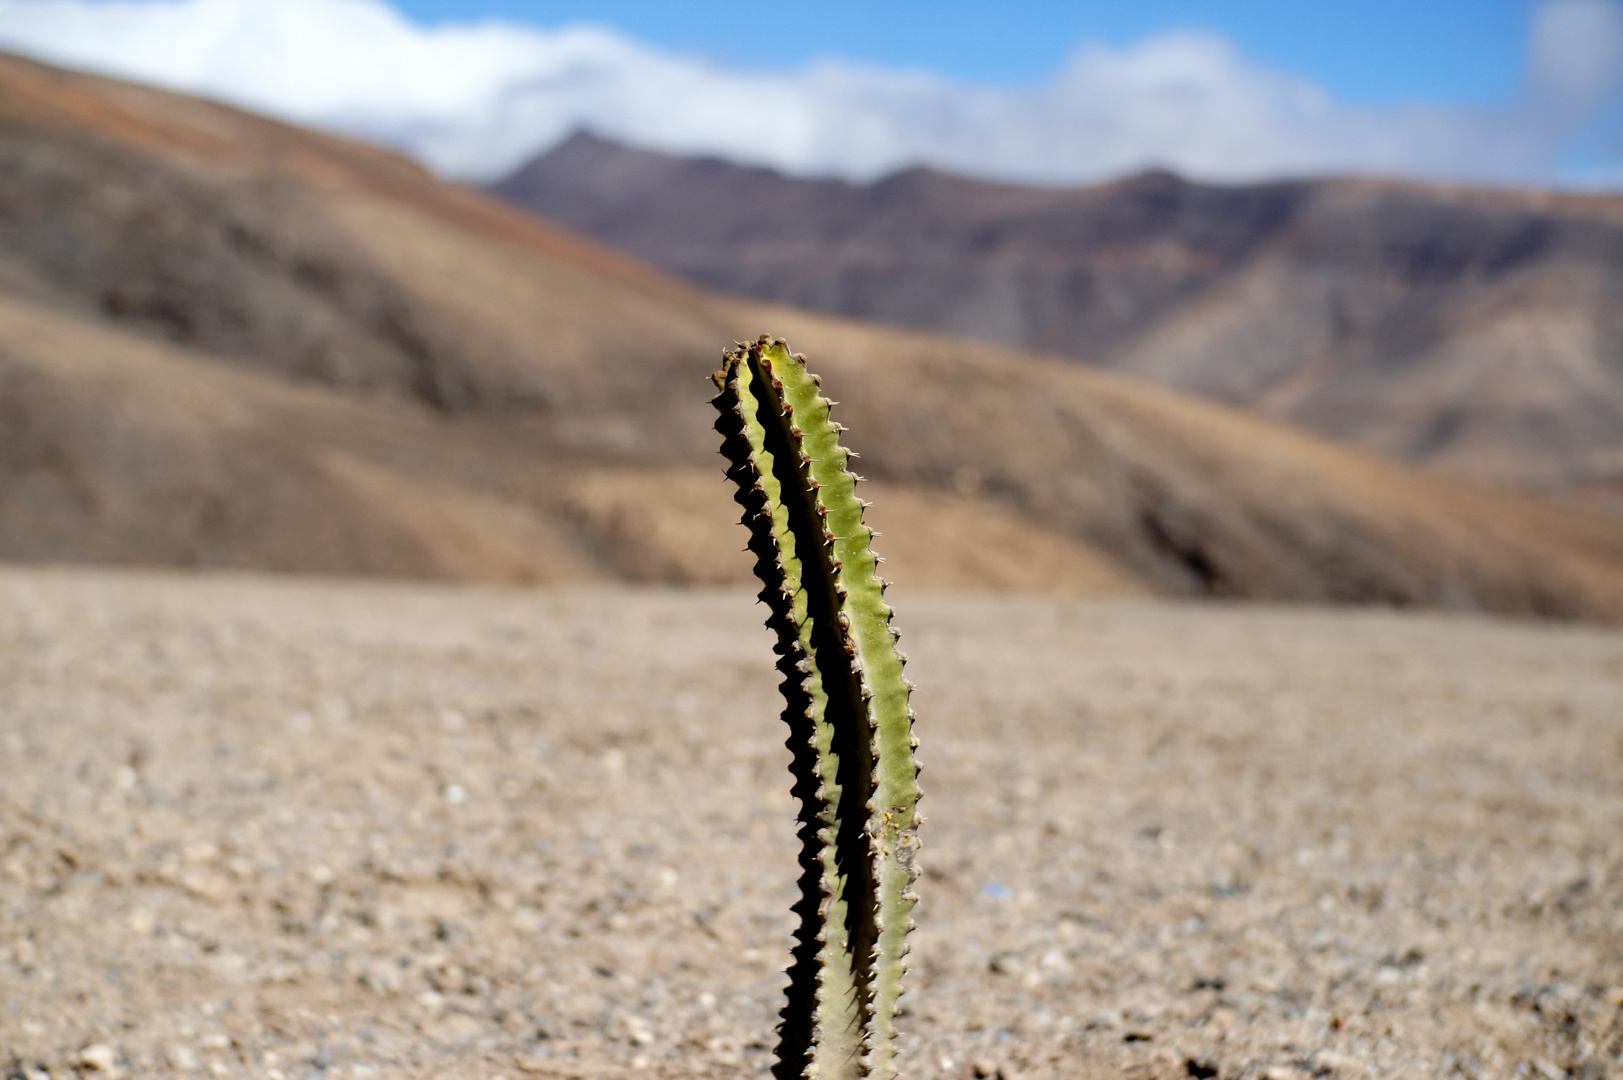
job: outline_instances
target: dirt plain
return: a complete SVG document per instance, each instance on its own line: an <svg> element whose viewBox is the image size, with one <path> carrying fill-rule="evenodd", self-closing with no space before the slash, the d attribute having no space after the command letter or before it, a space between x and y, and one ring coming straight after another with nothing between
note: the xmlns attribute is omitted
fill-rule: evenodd
<svg viewBox="0 0 1623 1080"><path fill-rule="evenodd" d="M289 578L10 568L0 572L0 1059L13 1077L740 1077L765 1075L787 953L793 873L791 813L768 636L747 592L361 584ZM1462 615L918 593L897 598L921 719L928 853L902 1062L907 1077L1460 1077L1609 1078L1623 1067L1623 631Z"/></svg>

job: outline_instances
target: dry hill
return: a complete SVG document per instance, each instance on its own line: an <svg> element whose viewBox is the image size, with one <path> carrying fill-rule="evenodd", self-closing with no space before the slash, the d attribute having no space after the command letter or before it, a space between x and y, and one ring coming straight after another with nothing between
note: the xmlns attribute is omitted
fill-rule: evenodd
<svg viewBox="0 0 1623 1080"><path fill-rule="evenodd" d="M1432 604L1623 619L1623 522L1418 472L1234 412L1098 373L993 348L715 297L469 190L441 183L401 157L199 100L0 58L0 554L12 559L254 567L451 579L733 581L747 573L715 454L704 381L722 344L769 327L809 351L840 397L878 494L875 523L902 583Z"/></svg>
<svg viewBox="0 0 1623 1080"><path fill-rule="evenodd" d="M1053 189L986 183L915 168L868 185L792 179L768 170L648 153L579 134L494 188L520 204L706 286L829 312L1058 354L1257 410L1396 457L1545 492L1585 490L1623 502L1623 200L1345 179L1229 187L1191 183L1161 172L1089 189Z"/></svg>

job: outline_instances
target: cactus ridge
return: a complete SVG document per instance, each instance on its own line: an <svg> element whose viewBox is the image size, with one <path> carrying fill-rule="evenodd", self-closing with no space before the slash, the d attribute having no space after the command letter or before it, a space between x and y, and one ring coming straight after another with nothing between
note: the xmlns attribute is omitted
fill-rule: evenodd
<svg viewBox="0 0 1623 1080"><path fill-rule="evenodd" d="M918 786L909 692L875 557L848 460L820 383L782 341L765 337L725 354L725 367L716 373L718 429L743 515L776 642L802 848L798 921L775 1071L778 1080L847 1080L894 1077L894 1029L917 877Z"/></svg>

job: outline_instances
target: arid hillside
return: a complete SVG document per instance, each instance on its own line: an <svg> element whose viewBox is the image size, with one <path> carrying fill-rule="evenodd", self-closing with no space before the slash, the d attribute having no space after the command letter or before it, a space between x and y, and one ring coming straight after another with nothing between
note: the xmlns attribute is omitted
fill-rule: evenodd
<svg viewBox="0 0 1623 1080"><path fill-rule="evenodd" d="M1241 413L1063 362L711 295L469 189L441 183L399 156L195 99L0 58L0 555L8 559L237 567L487 581L743 582L749 566L720 471L705 379L725 343L769 330L807 351L837 397L874 489L874 519L894 578L904 584L1422 604L1608 619L1623 618L1623 521L1402 467Z"/></svg>
<svg viewBox="0 0 1623 1080"><path fill-rule="evenodd" d="M1088 189L1053 189L985 183L916 168L867 185L794 179L763 169L644 152L579 134L494 187L507 198L707 287L818 310L1056 354L1262 412L1394 457L1543 492L1583 491L1623 507L1623 198L1469 189L1350 178L1231 187L1191 183L1161 172Z"/></svg>

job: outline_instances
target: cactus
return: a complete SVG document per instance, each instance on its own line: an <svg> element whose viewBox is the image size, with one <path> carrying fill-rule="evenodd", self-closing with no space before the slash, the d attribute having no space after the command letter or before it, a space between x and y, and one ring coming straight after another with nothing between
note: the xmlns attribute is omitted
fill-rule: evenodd
<svg viewBox="0 0 1623 1080"><path fill-rule="evenodd" d="M774 1075L780 1080L886 1080L894 1076L895 1028L917 879L918 787L908 683L871 541L848 462L855 455L843 448L820 382L782 340L765 337L725 354L725 367L714 375L719 431L747 528L778 653L802 851L797 927Z"/></svg>

